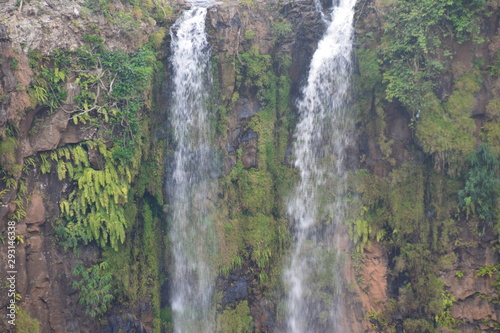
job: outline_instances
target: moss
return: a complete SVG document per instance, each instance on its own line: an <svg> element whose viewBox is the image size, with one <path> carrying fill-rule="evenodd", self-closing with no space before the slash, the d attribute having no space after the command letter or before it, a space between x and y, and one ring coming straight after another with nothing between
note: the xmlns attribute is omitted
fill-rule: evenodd
<svg viewBox="0 0 500 333"><path fill-rule="evenodd" d="M359 74L354 76L354 81L356 89L355 109L357 110L357 116L363 127L362 131L366 133L371 137L376 138L378 146L383 156L391 165L395 165L395 160L391 158L393 141L392 139L388 139L386 135L386 117L385 106L382 102L384 85L382 83L382 75L380 63L381 61L378 57L376 52L368 49L360 49L356 51Z"/></svg>
<svg viewBox="0 0 500 333"><path fill-rule="evenodd" d="M409 318L404 320L404 324L405 332L412 333L430 333L435 332L433 323L427 320L421 319L413 319Z"/></svg>
<svg viewBox="0 0 500 333"><path fill-rule="evenodd" d="M500 119L500 98L494 98L490 100L486 108L487 112L487 118L492 120L496 120Z"/></svg>
<svg viewBox="0 0 500 333"><path fill-rule="evenodd" d="M173 312L171 308L165 308L161 309L160 319L162 324L168 333L169 332L173 331Z"/></svg>
<svg viewBox="0 0 500 333"><path fill-rule="evenodd" d="M293 170L283 165L289 134L293 126L293 118L289 106L290 79L287 74L279 71L285 71L289 68L284 65L273 67L280 75L276 75L273 69L270 55L261 55L258 49L254 47L240 55L241 60L238 64L237 71L239 78L236 86L242 94L256 94L261 106L260 110L245 127L257 133L257 167L244 170L241 160L241 148L237 153L237 162L231 173L220 182L223 198L218 204L218 211L215 219L218 223L218 230L220 242L220 251L219 266L221 271L226 274L249 260L251 266L256 268L256 272L262 284L280 283L280 257L289 237L287 221L279 216L285 216L283 198L293 183Z"/></svg>
<svg viewBox="0 0 500 333"><path fill-rule="evenodd" d="M268 215L271 214L274 203L273 183L271 175L269 173L262 170L248 169L250 170L242 172L242 173L238 181L240 193L244 195L241 198L241 204L243 209L254 215L260 213Z"/></svg>
<svg viewBox="0 0 500 333"><path fill-rule="evenodd" d="M279 37L285 36L293 32L293 28L291 24L285 18L281 21L273 22L272 27L273 33L275 38L281 38Z"/></svg>
<svg viewBox="0 0 500 333"><path fill-rule="evenodd" d="M461 244L459 236L462 231L458 206L458 193L463 186L462 179L455 178L466 170L466 156L475 149L477 141L477 120L472 118L485 71L485 62L476 60L472 70L457 72L459 66L452 66L449 52L440 43L450 38L460 42L468 38L478 40L477 21L486 2L481 0L469 2L421 1L417 5L405 0L395 0L375 5L386 14L381 23L385 31L365 39L362 46L372 50L358 49L357 54L359 72L355 81L357 94L356 100L361 130L368 140L376 143L386 161L391 162L392 142L385 136L387 101L392 102L390 106L394 111L410 116L410 131L415 140L407 141L406 151L400 157L412 156L412 166L408 161L400 167L392 163L393 170L383 179L362 171L351 174L350 197L360 199L349 210L348 222L352 239L356 242L359 252L371 240L379 241L388 254L390 280L394 288L394 300L382 311L384 319L375 321L379 328L394 329L402 323L406 332L434 332L447 330L457 323L450 313L453 297L445 293L443 281L439 277L444 270L454 269L458 258L455 251ZM497 102L493 99L487 109L482 138L494 146L499 141L496 114ZM374 27L373 16L363 14L370 13L371 9L367 9L360 17L361 27ZM454 77L450 92L439 90L441 77ZM377 160L381 154L375 153L368 157ZM461 21L467 16L472 19L467 22Z"/></svg>
<svg viewBox="0 0 500 333"><path fill-rule="evenodd" d="M254 39L255 35L255 32L252 30L246 30L245 33L245 39L250 40Z"/></svg>
<svg viewBox="0 0 500 333"><path fill-rule="evenodd" d="M156 50L159 50L164 41L167 32L166 28L163 27L158 30L151 35L151 41L153 45Z"/></svg>
<svg viewBox="0 0 500 333"><path fill-rule="evenodd" d="M476 128L474 121L471 117L474 100L474 94L479 89L479 85L474 82L469 76L465 77L456 84L456 89L444 105L441 104L435 95L428 93L427 98L427 112L421 112L421 116L416 125L416 136L424 151L432 156L434 161L434 165L437 170L446 170L449 174L454 175L462 171L464 167L465 156L474 149L474 132Z"/></svg>
<svg viewBox="0 0 500 333"><path fill-rule="evenodd" d="M40 331L40 324L38 320L34 318L31 317L28 312L22 309L18 308L17 313L16 324L15 329L16 327L16 333L39 333Z"/></svg>
<svg viewBox="0 0 500 333"><path fill-rule="evenodd" d="M457 209L456 201L453 197L460 187L460 182L421 164L417 165L403 164L400 168L393 170L386 178L379 178L362 171L350 175L351 179L351 190L361 201L349 209L349 218L353 239L358 243L358 250L362 251L362 247L367 241L367 237L380 241L390 254L390 273L399 283L399 288L394 302L399 310L399 315L408 320L408 329L414 331L425 330L428 325L446 326L453 320L444 306L445 300L442 296L445 286L437 274L442 270L451 268L456 260L454 240L461 233L458 224L453 218ZM384 326L392 327L396 323L389 303L384 311ZM436 318L442 318L439 323L435 323Z"/></svg>
<svg viewBox="0 0 500 333"><path fill-rule="evenodd" d="M252 46L249 51L241 54L239 58L240 60L241 66L238 66L238 75L241 78L245 78L244 84L248 86L254 86L258 88L264 88L268 83L269 77L268 72L270 68L271 63L271 59L270 55L264 55L260 53L258 46Z"/></svg>
<svg viewBox="0 0 500 333"><path fill-rule="evenodd" d="M223 313L218 315L217 322L217 331L223 333L248 333L253 332L252 318L250 314L250 309L248 305L247 301L242 301L238 303L234 309L226 309Z"/></svg>
<svg viewBox="0 0 500 333"><path fill-rule="evenodd" d="M20 168L16 164L16 152L18 145L18 141L13 137L7 137L0 140L0 167L9 175L16 178L20 175Z"/></svg>
<svg viewBox="0 0 500 333"><path fill-rule="evenodd" d="M488 104L486 108L487 112L486 117L486 121L482 129L482 139L488 143L496 154L500 156L500 98L493 98Z"/></svg>
<svg viewBox="0 0 500 333"><path fill-rule="evenodd" d="M492 146L492 150L498 155L500 155L500 122L487 122L483 127L483 131L482 136L483 140L484 140Z"/></svg>
<svg viewBox="0 0 500 333"><path fill-rule="evenodd" d="M424 176L422 168L407 165L402 168L393 171L390 176L389 185L391 189L388 195L388 211L389 217L388 224L393 233L399 233L403 235L409 235L418 228L426 228L422 225L424 220Z"/></svg>
<svg viewBox="0 0 500 333"><path fill-rule="evenodd" d="M356 51L356 55L358 63L359 73L359 77L356 78L357 82L357 86L359 87L360 91L365 93L372 92L379 85L382 80L382 76L378 57L376 52L372 50L366 49L359 49Z"/></svg>

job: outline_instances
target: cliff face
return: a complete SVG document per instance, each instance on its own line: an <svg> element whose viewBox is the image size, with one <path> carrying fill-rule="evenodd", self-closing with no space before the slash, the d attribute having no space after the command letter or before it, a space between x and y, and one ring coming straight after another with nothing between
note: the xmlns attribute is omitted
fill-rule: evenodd
<svg viewBox="0 0 500 333"><path fill-rule="evenodd" d="M152 40L159 48L166 31L163 25L170 24L175 17L175 7L163 2L146 6L112 3L102 7L96 2L37 1L27 2L4 1L1 5L1 65L0 84L2 188L1 197L2 263L7 264L7 248L11 243L7 234L7 221L16 222L15 261L9 271L15 271L15 290L17 310L16 326L18 332L75 332L133 330L140 332L153 329L152 292L158 293L159 283L149 283L143 288L136 285L153 277L135 278L135 274L151 274L151 270L140 268L152 261L139 252L130 253L123 245L121 255L135 257L136 264L122 267L127 273L127 283L135 280L134 293L142 293L123 308L118 303L126 300L116 300L114 310L107 313L105 323L89 314L89 306L83 305L75 284L75 267L82 264L86 269L103 261L103 250L93 242L71 250L69 244L62 245L68 238L64 230L61 235L61 202L73 191L78 198L83 195L76 190L75 176L68 177L56 171L59 158L47 154L60 152L62 148L84 147L82 158L96 171L103 170L103 149L93 148L84 143L104 141L110 148L113 144L105 130L123 131L102 118L102 111L113 106L123 109L120 101L110 102L112 91L119 79L118 69L107 68L95 62L89 66L77 62L97 49L88 47L89 43L85 36L92 36L106 43L106 49L121 53L122 61ZM133 97L145 104L139 112L145 115L141 125L142 137L148 136L152 99L151 88L143 85L144 91ZM143 226L136 228L129 221L127 233L136 235L136 242L128 242L129 249L138 246L143 240ZM1 304L3 319L10 310L5 308L13 297L2 291ZM13 326L2 320L0 331L15 331ZM68 151L67 162L70 169L77 158ZM85 120L77 117L97 112L101 114ZM141 141L141 151L151 146L145 141ZM100 84L85 82L85 78L100 81ZM3 281L11 275L2 269ZM150 239L148 248L161 240ZM85 90L93 96L85 102ZM128 302L135 297L128 294L124 296ZM161 261L158 257L154 266L157 270ZM94 302L105 303L101 295ZM59 171L68 169L60 163ZM149 74L147 80L152 82L153 75ZM163 52L158 52L158 60L162 57ZM161 197L161 180L158 190Z"/></svg>
<svg viewBox="0 0 500 333"><path fill-rule="evenodd" d="M363 165L376 178L364 176L360 189L364 203L371 213L367 219L371 227L367 233L380 242L366 243L360 269L368 299L364 302L373 330L388 331L392 329L414 332L448 331L454 328L464 332L497 331L496 273L484 273L489 270L495 271L499 256L494 249L497 242L496 223L498 216L489 220L476 203L469 205L465 200L475 200L470 186L477 186L494 197L491 209L498 205L497 194L488 191L488 183L494 183L498 173L481 185L474 183L475 172L489 168L485 163L480 168L473 160L483 148L498 155L497 124L498 73L494 70L499 59L498 38L499 28L498 3L488 2L444 6L440 1L420 3L417 7L406 1L367 1L359 4L360 14L357 24L359 46L357 52L359 74L357 103L362 116L360 143ZM458 29L457 14L468 19L469 26ZM446 15L434 17L429 13L432 6L434 14L440 11ZM383 268L373 263L382 263Z"/></svg>
<svg viewBox="0 0 500 333"><path fill-rule="evenodd" d="M162 187L163 171L173 149L166 124L169 99L168 30L183 6L160 1L147 2L93 1L31 1L27 2L3 1L0 10L0 119L1 205L2 262L8 263L8 221L16 222L16 261L17 327L20 332L169 331L172 327L168 291L169 261L166 216L168 209ZM473 168L466 160L483 141L498 155L500 15L496 2L487 3L470 21L477 22L479 30L459 30L453 21L434 22L419 32L407 32L430 4L428 0L414 17L407 1L367 1L357 3L356 96L358 147L351 152L352 179L350 193L361 200L345 227L345 248L355 245L346 273L353 331L445 332L455 328L464 332L498 329L497 288L497 221L484 220L477 206L460 205L460 192L473 177L467 172ZM207 21L218 95L213 99L217 142L223 164L218 191L213 197L219 246L217 290L217 331L268 332L283 329L283 300L282 263L292 240L283 202L298 177L289 162L290 146L297 116L294 104L324 26L313 2L288 3L244 1L211 7ZM0 297L3 318L11 297L3 291ZM448 17L458 17L457 7L442 7ZM0 329L6 332L13 327L3 320ZM10 274L0 271L0 278L5 281ZM97 284L87 293L82 286Z"/></svg>

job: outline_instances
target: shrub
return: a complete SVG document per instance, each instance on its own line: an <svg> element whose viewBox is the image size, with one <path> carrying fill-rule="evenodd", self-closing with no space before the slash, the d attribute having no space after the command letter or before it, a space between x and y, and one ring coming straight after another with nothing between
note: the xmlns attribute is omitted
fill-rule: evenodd
<svg viewBox="0 0 500 333"><path fill-rule="evenodd" d="M105 313L114 297L112 293L112 287L111 283L113 278L111 271L108 270L108 266L106 262L103 262L88 269L84 268L82 264L78 264L73 271L73 275L81 277L79 281L74 281L72 287L80 291L79 303L86 306L86 314L95 317Z"/></svg>
<svg viewBox="0 0 500 333"><path fill-rule="evenodd" d="M497 216L496 209L500 183L500 179L495 176L500 163L497 157L491 150L489 146L485 144L481 144L476 151L468 156L468 161L470 168L466 175L465 187L458 194L458 205L468 216L472 214L476 215L481 221L485 222L492 227Z"/></svg>

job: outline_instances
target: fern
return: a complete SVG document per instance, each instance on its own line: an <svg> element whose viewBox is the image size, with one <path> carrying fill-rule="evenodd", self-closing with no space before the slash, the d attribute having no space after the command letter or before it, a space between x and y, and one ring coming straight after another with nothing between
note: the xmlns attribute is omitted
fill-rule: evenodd
<svg viewBox="0 0 500 333"><path fill-rule="evenodd" d="M73 271L73 275L80 277L81 278L73 283L73 288L80 291L79 302L86 306L86 314L95 317L101 315L106 312L111 303L114 298L112 284L113 277L112 273L109 269L109 266L106 261L88 268L84 268L82 264L78 264Z"/></svg>
<svg viewBox="0 0 500 333"><path fill-rule="evenodd" d="M25 179L24 179L20 181L18 187L19 194L20 194L24 197L26 197L28 191L25 183Z"/></svg>
<svg viewBox="0 0 500 333"><path fill-rule="evenodd" d="M36 160L32 157L27 157L24 159L23 172L27 173L30 169L30 168L34 168L36 164L35 161Z"/></svg>
<svg viewBox="0 0 500 333"><path fill-rule="evenodd" d="M87 142L89 148L96 149L105 160L103 170L96 170L90 167L87 151L80 145L69 148L60 148L55 152L60 159L57 165L57 169L60 179L67 177L74 181L76 188L67 199L60 202L61 212L67 223L73 223L72 227L81 228L86 232L67 232L68 237L77 237L68 242L72 244L80 242L87 243L93 240L103 247L109 244L113 249L117 250L119 245L124 242L127 225L123 206L128 202L128 194L133 174L137 174L137 169L132 172L129 166L115 160L111 151L101 142Z"/></svg>
<svg viewBox="0 0 500 333"><path fill-rule="evenodd" d="M498 214L496 206L499 193L500 179L495 175L500 165L498 158L491 150L490 146L481 143L476 151L468 156L468 160L470 168L466 176L466 180L464 189L460 190L458 194L458 206L468 215L476 215L480 220L485 222L490 226L494 225Z"/></svg>
<svg viewBox="0 0 500 333"><path fill-rule="evenodd" d="M59 180L62 180L66 178L67 168L66 169L66 164L63 160L59 160L57 166L57 171Z"/></svg>
<svg viewBox="0 0 500 333"><path fill-rule="evenodd" d="M6 181L6 187L10 189L12 189L16 187L17 186L17 182L15 178L7 178Z"/></svg>
<svg viewBox="0 0 500 333"><path fill-rule="evenodd" d="M51 164L49 160L47 159L48 155L46 154L40 154L40 158L41 162L40 166L40 170L42 173L43 174L49 173L51 169Z"/></svg>
<svg viewBox="0 0 500 333"><path fill-rule="evenodd" d="M358 252L362 252L365 245L369 242L370 236L372 232L372 228L368 219L364 218L364 214L368 211L368 207L362 206L359 214L359 218L349 221L349 232L351 237L353 241L356 245L356 249ZM379 231L376 235L377 241L384 236L384 232Z"/></svg>

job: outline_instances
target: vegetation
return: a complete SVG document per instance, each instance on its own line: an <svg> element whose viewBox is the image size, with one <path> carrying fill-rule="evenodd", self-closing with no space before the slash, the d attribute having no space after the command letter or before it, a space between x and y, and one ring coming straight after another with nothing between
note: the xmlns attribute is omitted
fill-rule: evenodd
<svg viewBox="0 0 500 333"><path fill-rule="evenodd" d="M87 142L85 148L90 149L101 158L100 165L97 170L90 163L87 152L82 145L75 146L71 149L67 148L61 148L52 153L52 159L57 160L57 172L61 180L67 177L76 182L77 186L73 192L68 196L68 200L60 200L60 207L62 215L67 221L63 231L67 246L75 247L80 242L86 244L95 239L103 248L109 243L113 249L117 250L119 245L125 241L125 230L128 222L125 217L124 204L128 202L128 193L133 179L131 171L137 172L137 161L134 169L134 164L116 162L111 153L102 142Z"/></svg>
<svg viewBox="0 0 500 333"><path fill-rule="evenodd" d="M401 324L406 332L438 332L452 329L461 324L450 315L455 299L440 277L443 271L456 269L457 253L464 246L460 235L480 223L480 233L470 236L480 240L484 231L492 229L496 236L500 235L498 159L500 152L500 97L496 95L487 102L483 128L479 129L472 115L478 95L486 83L499 79L499 53L486 65L476 58L473 66L457 69L450 65L454 55L446 48L468 41L481 42L478 17L489 6L487 0L382 0L379 9L385 28L384 32L371 31L359 35L363 45L357 50L358 75L356 82L359 128L376 146L365 149L360 169L351 173L346 202L351 205L347 222L359 266L364 248L373 240L381 243L389 258L389 280L392 296L383 309L368 314L376 330L394 330ZM33 162L42 174L54 173L69 186L60 201L61 219L54 228L65 250L94 242L102 249L100 262L89 267L76 265L74 288L80 292L80 301L90 316L101 317L114 302L133 306L147 298L153 306L155 331L171 329L172 314L167 305L161 308L160 291L165 272L161 266L168 256L160 250L168 247L167 228L162 221L165 209L162 194L163 159L169 147L152 139L155 120L150 116L154 72L159 66L155 52L164 42L168 28L162 27L151 35L151 42L131 54L107 48L96 27L95 35L85 35L85 45L73 51L55 51L47 57L30 50L29 56L34 78L28 90L33 106L42 107L43 115L66 107L73 124L96 130L92 139L38 155ZM256 31L248 29L244 34L246 49L236 55L220 55L223 69L235 73L234 88L224 101L214 100L218 121L216 131L221 143L226 141L235 103L243 96L260 107L259 112L243 124L242 130L255 136L228 156L237 162L222 179L213 216L220 239L220 257L217 263L222 277L241 271L259 281L265 298L280 294L282 257L291 238L283 201L296 179L293 169L284 163L295 116L290 109L290 56L285 54L262 54L255 42ZM137 0L123 1L124 11L110 0L88 0L83 3L89 12L103 13L109 23L119 25L131 36L140 24L168 19L171 6L162 0L146 1ZM19 207L12 218L18 220L27 215L23 207L28 194L24 169L17 165L16 153L20 145L13 130L0 138L1 185L18 192L14 203ZM248 301L244 300L218 309L217 326L221 332L250 332L254 329ZM339 264L334 253L318 250L316 254L324 264L312 277L320 283L320 296L329 301L329 275ZM387 129L395 113L408 120L409 132L401 154ZM479 267L475 278L493 278L495 293L480 296L498 304L499 266ZM292 33L293 27L285 18L272 23L274 42L282 41ZM38 331L38 322L26 320L26 331ZM66 89L70 83L79 93L70 101ZM440 82L445 75L451 77L446 91L441 91ZM256 153L251 164L246 159L249 145ZM7 65L18 71L20 63L13 57ZM461 279L465 271L455 271L451 276ZM241 0L249 8L257 5L251 0ZM374 176L367 167L384 177Z"/></svg>
<svg viewBox="0 0 500 333"><path fill-rule="evenodd" d="M477 19L477 14L482 12L487 4L486 0L467 1L463 0L428 0L416 2L408 0L400 0L387 12L386 19L387 23L385 31L384 62L389 65L383 79L387 82L386 92L388 100L397 99L405 105L414 114L420 109L425 110L425 101L424 97L433 85L432 81L443 67L437 58L442 39L453 36L459 44L472 37L477 37L479 30Z"/></svg>
<svg viewBox="0 0 500 333"><path fill-rule="evenodd" d="M118 5L111 0L85 0L83 6L91 13L99 13L104 15L111 24L119 25L123 31L131 35L136 34L141 22L148 23L149 20L153 20L153 22L162 22L172 17L173 11L172 5L170 2L163 0L129 0L121 1L120 5Z"/></svg>
<svg viewBox="0 0 500 333"><path fill-rule="evenodd" d="M0 164L1 170L5 176L10 177L16 178L20 176L20 169L16 162L15 154L18 147L18 142L15 137L8 136L5 138L0 138Z"/></svg>
<svg viewBox="0 0 500 333"><path fill-rule="evenodd" d="M270 55L262 54L257 46L253 45L234 59L236 66L236 90L231 98L233 104L240 94L251 99L260 106L260 111L245 123L242 132L253 133L251 140L240 144L233 156L237 162L228 175L221 179L219 200L216 215L213 219L217 224L220 251L219 264L220 272L227 276L241 268L252 273L260 283L260 287L267 293L279 295L281 288L281 260L290 237L285 215L283 199L290 189L294 179L294 172L283 164L287 143L293 120L289 105L290 80L288 76L290 61L283 57L273 59ZM252 320L246 300L220 309L217 321L218 329L222 332L252 332ZM249 146L254 153L255 161L248 162ZM227 119L220 117L219 122L223 123L219 128L227 128ZM235 105L231 104L228 109Z"/></svg>
<svg viewBox="0 0 500 333"><path fill-rule="evenodd" d="M273 23L272 27L275 38L279 38L286 35L291 33L293 31L292 26L286 19L282 21L278 21L274 23Z"/></svg>
<svg viewBox="0 0 500 333"><path fill-rule="evenodd" d="M154 69L159 67L152 45L147 44L131 55L118 50L111 51L107 49L102 38L86 34L84 46L73 51L54 51L51 55L43 57L36 52L30 51L30 65L36 75L29 90L33 105L43 106L50 114L63 104L66 112L71 113L70 121L95 133L92 139L39 154L35 163L42 173L56 173L58 178L70 185L67 191L60 200L61 218L54 227L60 244L66 249L73 248L78 255L80 246L94 241L102 248L102 262L87 268L80 264L75 267L74 275L78 277L72 286L80 292L80 303L85 305L87 314L93 317L102 316L116 299L123 304L132 304L150 300L155 317L154 324L156 330L161 331L159 282L161 256L165 255L159 249L165 248L161 219L163 205L162 178L164 146L162 141L150 141L150 131L156 126L148 113L152 107L152 85ZM70 83L78 94L68 101L65 89ZM156 47L165 34L163 30L163 35L155 36Z"/></svg>
<svg viewBox="0 0 500 333"><path fill-rule="evenodd" d="M71 119L75 124L80 123L95 125L99 122L106 125L105 137L109 140L111 136L116 146L113 152L116 158L124 157L129 158L133 156L138 137L141 124L140 111L145 105L152 77L153 69L156 64L155 55L149 44L130 56L120 51L110 51L105 49L102 38L87 34L84 38L87 44L73 52L66 52L55 50L51 57L41 57L35 52L30 53L31 58L30 63L34 71L38 74L29 90L33 103L48 106L51 113L67 99L67 92L63 87L68 78L68 73L72 73L73 85L78 85L80 92L74 99L77 106L73 109L65 110L72 113Z"/></svg>
<svg viewBox="0 0 500 333"><path fill-rule="evenodd" d="M496 227L498 218L498 163L496 102L496 96L488 103L486 122L481 134L472 116L477 110L477 98L487 78L495 72L495 59L489 67L480 59L474 58L470 64L454 61L452 52L447 49L470 40L474 43L483 43L479 30L481 13L492 4L487 1L420 1L392 0L381 2L376 6L384 20L384 31L371 30L361 34L361 46L357 51L359 74L356 79L358 118L365 134L378 144L374 150L372 146L367 156L362 156L362 163L366 161L376 166L380 178L360 169L351 175L351 198L361 200L350 211L349 222L351 237L360 253L371 239L380 242L389 255L389 274L395 297L370 318L378 331L393 330L400 324L405 332L440 332L458 327L462 324L451 316L451 308L456 300L452 290L447 291L439 276L442 271L456 269L457 253L473 243L461 241L460 235L476 228L479 220L483 228ZM405 153L397 152L394 140L387 137L387 124L394 116L407 118L410 132L404 145ZM442 83L443 77L451 77L447 90ZM460 279L464 276L464 271L455 270L455 276ZM483 234L476 231L473 237L479 239ZM360 27L369 26L374 23L365 21ZM487 143L477 146L479 137ZM411 167L408 161L407 152L411 154Z"/></svg>
<svg viewBox="0 0 500 333"><path fill-rule="evenodd" d="M495 172L499 169L500 163L496 155L492 152L490 147L484 144L480 144L476 152L469 155L468 160L470 168L466 175L465 188L458 192L458 206L468 215L475 215L484 223L491 227L495 226L496 231L498 232L498 221L497 214L498 199L500 192L500 180Z"/></svg>
<svg viewBox="0 0 500 333"><path fill-rule="evenodd" d="M49 112L51 113L61 105L67 98L67 92L64 88L64 83L67 77L68 71L65 69L61 69L57 67L54 68L52 64L48 63L44 63L40 62L36 62L37 66L33 68L38 75L36 77L28 91L30 95L33 104L44 105L49 106ZM58 66L65 57L59 51L55 51L55 59L60 60L56 62L55 66ZM41 60L41 57L37 53L31 52L32 60Z"/></svg>
<svg viewBox="0 0 500 333"><path fill-rule="evenodd" d="M491 303L495 306L500 304L500 265L490 265L479 267L475 275L475 278L480 279L490 279L492 289L490 293L480 293L479 297L486 300ZM497 330L500 325L497 321L485 319L483 323L491 327L492 326Z"/></svg>
<svg viewBox="0 0 500 333"><path fill-rule="evenodd" d="M250 314L250 309L248 305L247 301L240 301L234 309L228 309L223 312L218 318L217 331L223 333L248 333L253 332L252 318Z"/></svg>
<svg viewBox="0 0 500 333"><path fill-rule="evenodd" d="M73 282L73 288L80 290L79 299L80 304L86 305L86 314L92 317L98 316L106 312L113 298L112 291L112 284L113 274L109 269L109 265L105 262L101 262L101 263L90 268L86 269L80 263L75 267L72 274L80 277L80 280Z"/></svg>
<svg viewBox="0 0 500 333"><path fill-rule="evenodd" d="M40 331L40 324L38 320L34 318L30 317L29 313L25 310L20 308L17 308L16 315L17 315L16 322L16 332L19 333L39 333Z"/></svg>
<svg viewBox="0 0 500 333"><path fill-rule="evenodd" d="M434 161L434 165L437 170L446 170L453 175L460 173L465 167L465 160L467 155L474 150L474 132L476 127L474 121L471 117L472 111L475 101L474 95L478 92L481 86L479 73L476 69L460 77L455 84L455 89L446 103L441 104L437 98L431 93L426 96L429 108L427 112L422 112L421 116L416 126L416 136L424 151L433 156Z"/></svg>
<svg viewBox="0 0 500 333"><path fill-rule="evenodd" d="M232 268L240 266L248 248L252 249L250 259L258 268L261 282L267 281L271 261L283 250L287 236L287 227L282 218L284 212L275 210L282 205L277 190L281 189L290 171L281 164L286 149L287 129L288 97L289 85L287 76L276 77L271 68L271 59L269 55L261 55L257 47L254 46L239 56L240 61L237 70L237 84L240 90L257 88L257 98L263 107L252 119L245 130L254 132L258 135L257 144L257 166L244 169L242 161L242 150L238 149L237 163L229 175L222 180L222 188L225 200L219 203L222 215L226 215L223 230L222 245L221 271L228 273Z"/></svg>
<svg viewBox="0 0 500 333"><path fill-rule="evenodd" d="M424 151L433 157L436 169L444 169L453 175L462 171L464 166L460 164L473 149L474 121L470 118L474 101L474 96L481 87L480 74L477 68L461 77L459 72L454 74L458 80L455 84L453 94L446 100L446 96L438 98L435 93L440 82L438 78L448 69L452 54L444 47L452 42L461 43L470 39L480 43L478 18L488 5L487 0L463 1L418 1L398 0L386 8L385 19L387 23L382 37L379 58L383 66L383 81L386 85L385 90L385 98L390 101L397 101L405 107L411 118L410 126L415 129L418 141Z"/></svg>
<svg viewBox="0 0 500 333"><path fill-rule="evenodd" d="M147 45L132 55L117 51L112 52L105 49L102 38L86 34L85 39L87 45L72 52L55 51L50 57L43 58L31 53L31 62L33 69L39 72L32 89L36 102L48 106L51 110L58 107L67 94L63 89L63 84L71 72L75 84L80 87L80 93L73 99L77 106L72 112L71 120L76 124L80 122L105 129L101 134L101 138L92 140L79 145L61 148L51 153L41 153L42 173L50 172L54 166L61 180L68 178L77 186L66 200L61 200L60 205L62 215L66 221L58 230L63 238L65 247L75 247L80 243L86 244L95 239L103 248L109 243L115 251L124 242L127 222L123 205L128 202L128 193L139 168L143 139L141 132L144 124L141 118L141 110L148 106L146 102L155 62L155 55ZM58 164L49 163L49 158Z"/></svg>

